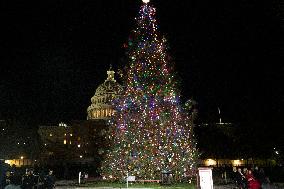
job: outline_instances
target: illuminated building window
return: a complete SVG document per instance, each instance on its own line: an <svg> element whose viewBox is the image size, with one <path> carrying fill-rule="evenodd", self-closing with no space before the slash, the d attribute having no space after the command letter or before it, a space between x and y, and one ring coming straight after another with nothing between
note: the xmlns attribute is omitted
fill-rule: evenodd
<svg viewBox="0 0 284 189"><path fill-rule="evenodd" d="M70 132L70 136L73 136L72 132L71 134Z"/></svg>
<svg viewBox="0 0 284 189"><path fill-rule="evenodd" d="M205 165L208 166L216 166L217 164L216 160L212 159L208 159L205 161Z"/></svg>
<svg viewBox="0 0 284 189"><path fill-rule="evenodd" d="M62 142L65 144L67 143L66 139Z"/></svg>
<svg viewBox="0 0 284 189"><path fill-rule="evenodd" d="M51 138L53 136L51 132L49 135Z"/></svg>
<svg viewBox="0 0 284 189"><path fill-rule="evenodd" d="M243 160L232 160L233 167L234 166L239 166L243 164L244 164Z"/></svg>
<svg viewBox="0 0 284 189"><path fill-rule="evenodd" d="M72 144L71 140L69 143L70 144Z"/></svg>

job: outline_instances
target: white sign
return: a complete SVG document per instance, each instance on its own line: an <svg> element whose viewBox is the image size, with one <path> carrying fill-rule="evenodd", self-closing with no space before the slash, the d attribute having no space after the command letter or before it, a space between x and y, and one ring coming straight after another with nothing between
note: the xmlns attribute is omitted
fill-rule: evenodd
<svg viewBox="0 0 284 189"><path fill-rule="evenodd" d="M79 172L79 176L78 181L79 185L81 182L81 172Z"/></svg>
<svg viewBox="0 0 284 189"><path fill-rule="evenodd" d="M199 181L200 189L213 189L213 185L212 172L212 168L198 168L199 172Z"/></svg>
<svg viewBox="0 0 284 189"><path fill-rule="evenodd" d="M135 181L135 176L128 176L127 181Z"/></svg>

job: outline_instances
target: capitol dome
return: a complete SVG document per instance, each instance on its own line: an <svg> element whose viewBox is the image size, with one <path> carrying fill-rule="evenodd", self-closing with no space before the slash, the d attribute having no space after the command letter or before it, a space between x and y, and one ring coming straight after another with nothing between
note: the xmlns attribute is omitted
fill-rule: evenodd
<svg viewBox="0 0 284 189"><path fill-rule="evenodd" d="M95 94L91 99L91 104L87 109L87 118L88 120L93 119L106 119L110 118L113 114L114 112L113 108L111 104L112 100L116 98L122 93L123 89L121 85L117 83L115 79L114 78L114 74L115 72L110 68L107 72L108 77L107 77L106 81L97 87Z"/></svg>

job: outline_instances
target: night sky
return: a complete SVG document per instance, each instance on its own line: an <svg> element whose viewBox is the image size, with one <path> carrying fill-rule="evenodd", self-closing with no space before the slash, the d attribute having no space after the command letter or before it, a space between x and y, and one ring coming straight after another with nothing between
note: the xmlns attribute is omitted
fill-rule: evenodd
<svg viewBox="0 0 284 189"><path fill-rule="evenodd" d="M56 123L60 121L81 120L86 119L86 109L90 104L90 99L94 94L96 89L106 78L106 71L111 63L115 69L120 68L125 64L123 44L127 41L130 32L134 25L134 18L137 14L141 4L141 0L73 0L20 1L2 0L0 6L1 33L0 42L2 49L0 59L1 64L0 85L0 119L18 119L35 126L42 124ZM218 122L218 106L221 110L223 121L237 123L243 127L250 127L266 134L272 138L284 136L279 132L283 123L283 111L284 101L282 80L283 76L283 68L280 59L282 53L281 46L283 38L281 31L281 13L280 4L275 0L266 1L256 0L222 1L202 0L180 0L176 1L162 0L151 0L157 10L157 15L160 32L165 35L168 40L171 55L175 63L175 68L180 80L182 102L190 98L198 102L200 122Z"/></svg>

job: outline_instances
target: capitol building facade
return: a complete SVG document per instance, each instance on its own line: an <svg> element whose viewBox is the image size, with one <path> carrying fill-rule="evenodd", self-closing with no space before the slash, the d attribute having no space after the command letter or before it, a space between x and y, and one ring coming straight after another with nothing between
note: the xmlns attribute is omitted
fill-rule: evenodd
<svg viewBox="0 0 284 189"><path fill-rule="evenodd" d="M98 86L93 97L91 97L91 103L87 108L87 120L76 120L72 121L68 124L62 123L58 125L40 125L38 131L39 137L40 135L41 151L40 156L41 162L70 162L80 162L84 161L93 162L97 158L103 156L105 146L109 143L105 139L105 135L108 128L108 121L115 112L112 101L121 95L123 91L123 87L115 80L114 76L115 72L110 68L107 72L107 77L103 83Z"/></svg>
<svg viewBox="0 0 284 189"><path fill-rule="evenodd" d="M104 119L108 119L113 115L114 111L112 104L112 101L116 98L122 93L123 89L121 85L117 83L115 79L114 78L114 74L115 72L110 68L107 72L107 79L101 85L100 84L96 90L95 94L91 99L91 104L87 109L87 120L101 119L106 120Z"/></svg>

